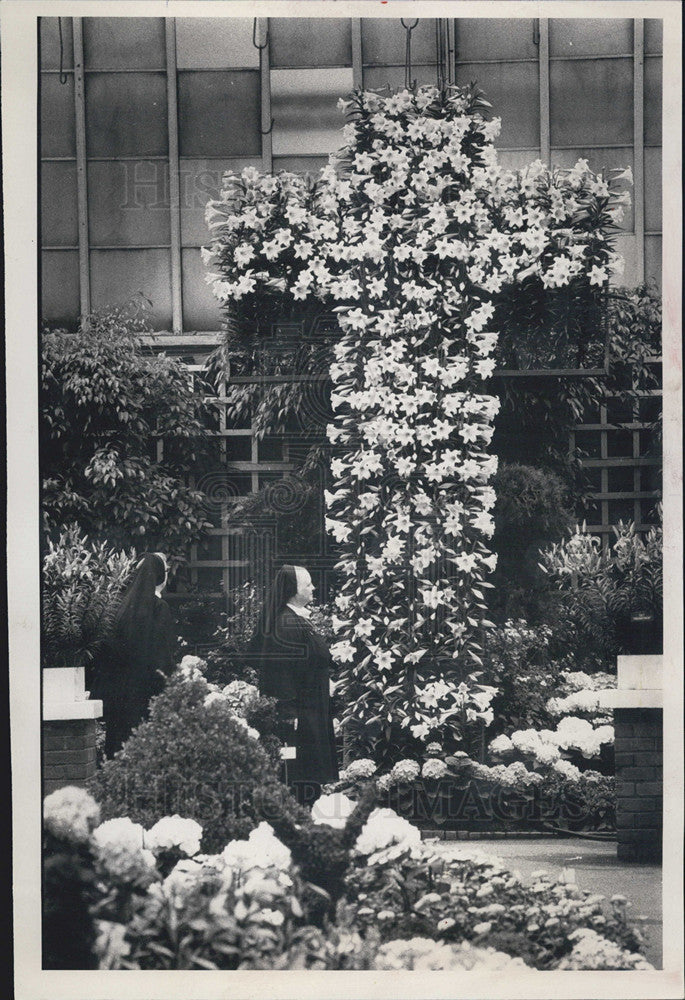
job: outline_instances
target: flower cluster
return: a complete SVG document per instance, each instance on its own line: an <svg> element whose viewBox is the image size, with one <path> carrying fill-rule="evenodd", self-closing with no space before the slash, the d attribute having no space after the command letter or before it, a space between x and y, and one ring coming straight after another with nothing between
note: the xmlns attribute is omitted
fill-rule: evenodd
<svg viewBox="0 0 685 1000"><path fill-rule="evenodd" d="M372 810L350 850L335 915L314 926L312 902L319 897L307 877L309 861L301 852L302 844L292 852L264 821L244 840L232 840L217 854L199 854L195 849L202 832L198 824L178 816L165 817L148 831L124 816L99 825L89 837L92 853L84 853L80 862L95 865L99 897L91 908L94 934L90 944L100 969L425 969L501 971L520 969L647 969L640 932L628 923L625 897L611 897L610 912L602 907L603 897L582 890L568 879L555 880L537 871L529 888L498 859L473 849L459 849L440 857L430 841L422 841L419 830L391 809ZM170 872L164 872L164 854L173 848L195 853L178 861ZM77 815L94 815L94 801L83 801ZM67 823L63 840L81 852ZM317 805L327 812L331 797L323 797ZM326 842L326 835L310 843L311 849ZM337 802L338 812L348 808L342 797Z"/></svg>
<svg viewBox="0 0 685 1000"><path fill-rule="evenodd" d="M356 841L355 849L366 856L368 865L383 864L421 849L420 831L405 819L401 818L393 809L381 808L373 811Z"/></svg>
<svg viewBox="0 0 685 1000"><path fill-rule="evenodd" d="M579 928L568 935L573 944L572 952L562 960L557 967L562 970L650 970L654 967L638 953L628 951L615 942L606 939L591 928Z"/></svg>
<svg viewBox="0 0 685 1000"><path fill-rule="evenodd" d="M55 838L69 841L75 844L87 843L94 828L100 823L100 807L88 792L75 786L65 786L53 792L43 800L43 814L45 829Z"/></svg>
<svg viewBox="0 0 685 1000"><path fill-rule="evenodd" d="M337 829L342 829L357 804L345 795L339 792L321 796L312 806L312 819L315 824L325 824Z"/></svg>
<svg viewBox="0 0 685 1000"><path fill-rule="evenodd" d="M202 835L202 827L195 820L182 818L177 813L172 816L160 819L144 836L145 847L155 853L177 849L184 854L191 857L199 852Z"/></svg>
<svg viewBox="0 0 685 1000"><path fill-rule="evenodd" d="M155 858L151 850L145 847L145 831L141 824L133 823L127 816L108 820L98 826L92 833L91 844L99 866L113 882L149 884L156 879Z"/></svg>
<svg viewBox="0 0 685 1000"><path fill-rule="evenodd" d="M514 972L528 968L523 960L489 948L476 947L465 941L458 944L446 944L430 938L415 937L409 940L393 940L382 945L376 956L375 968L385 970L442 970Z"/></svg>
<svg viewBox="0 0 685 1000"><path fill-rule="evenodd" d="M457 663L480 662L480 624L486 608L483 590L497 561L488 544L494 532L492 479L498 460L488 451L499 403L486 384L495 367L497 297L506 289L533 282L542 292L573 286L601 290L618 262L606 239L607 210L622 211L612 185L591 173L585 160L569 171L549 171L539 160L519 174L501 169L493 143L501 123L484 119L477 95L471 89L423 87L387 96L361 91L340 104L350 119L344 130L345 147L332 157L315 184L294 175L262 176L252 168L226 177L221 197L206 207L213 242L203 253L214 295L233 310L251 298L280 295L294 302L321 301L337 311L340 328L331 369L333 422L328 426L333 484L326 493L327 529L342 549L338 567L343 583L337 598L338 640L331 649L339 665L339 692L345 705L343 721L380 734L390 726L410 727L413 736L429 741L453 724L452 714L439 711L431 684L447 682ZM473 711L487 717L487 704Z"/></svg>
<svg viewBox="0 0 685 1000"><path fill-rule="evenodd" d="M368 758L360 758L350 763L340 774L340 778L344 778L351 781L363 779L372 777L377 770L377 766L374 761Z"/></svg>
<svg viewBox="0 0 685 1000"><path fill-rule="evenodd" d="M598 755L603 744L612 744L614 737L614 730L612 725L602 725L596 728L586 720L571 716L566 716L560 720L555 731L545 729L538 731L532 729L517 731L508 736L502 734L490 743L489 750L497 756L510 754L517 751L532 758L535 762L544 765L551 765L560 759L561 751L572 749L580 751L585 758L592 758Z"/></svg>

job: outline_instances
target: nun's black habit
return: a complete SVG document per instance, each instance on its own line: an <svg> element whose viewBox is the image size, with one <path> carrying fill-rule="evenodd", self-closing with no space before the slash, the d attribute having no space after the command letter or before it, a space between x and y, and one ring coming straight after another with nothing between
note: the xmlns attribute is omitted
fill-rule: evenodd
<svg viewBox="0 0 685 1000"><path fill-rule="evenodd" d="M106 726L105 753L109 758L120 748L135 727L147 717L149 700L164 687L164 675L168 675L174 667L176 642L174 622L168 604L156 595L156 587L164 583L167 570L159 554L149 553L143 556L118 608L112 637L95 680L93 695L103 700L103 716Z"/></svg>
<svg viewBox="0 0 685 1000"><path fill-rule="evenodd" d="M278 572L264 605L252 644L258 660L260 694L277 698L281 719L297 721L294 737L297 758L288 764L288 780L297 783L323 784L337 779L338 773L334 733L330 708L329 689L331 655L327 645L308 620L287 605L297 591L296 567L284 566Z"/></svg>

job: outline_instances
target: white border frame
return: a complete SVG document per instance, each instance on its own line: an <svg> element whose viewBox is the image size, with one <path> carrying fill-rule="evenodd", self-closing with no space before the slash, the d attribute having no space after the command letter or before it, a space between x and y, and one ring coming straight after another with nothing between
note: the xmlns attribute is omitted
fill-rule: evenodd
<svg viewBox="0 0 685 1000"><path fill-rule="evenodd" d="M126 997L131 1000L285 997L428 997L615 998L680 998L683 994L682 930L683 734L682 697L682 356L680 335L682 246L681 231L681 7L678 0L551 0L544 2L505 0L434 2L316 0L312 2L195 0L156 2L89 0L1 0L3 57L2 86L7 335L8 543L11 720L14 863L15 984L17 1000ZM36 199L37 16L314 16L409 17L420 16L481 17L664 17L664 219L670 220L663 237L664 373L664 468L665 602L665 657L664 864L664 970L652 973L532 972L503 982L498 973L466 975L457 981L452 973L226 972L53 972L40 969L40 755L38 529L39 525L37 352Z"/></svg>

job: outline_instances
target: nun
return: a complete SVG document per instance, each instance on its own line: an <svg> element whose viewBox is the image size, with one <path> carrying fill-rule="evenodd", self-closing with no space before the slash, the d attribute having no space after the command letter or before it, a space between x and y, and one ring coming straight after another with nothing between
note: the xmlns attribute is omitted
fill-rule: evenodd
<svg viewBox="0 0 685 1000"><path fill-rule="evenodd" d="M119 750L134 728L147 717L149 700L163 689L166 677L174 668L176 640L173 617L168 605L161 597L167 578L166 556L157 552L143 554L117 609L111 638L95 682L95 695L103 700L103 716L105 724L105 756L110 757Z"/></svg>
<svg viewBox="0 0 685 1000"><path fill-rule="evenodd" d="M252 641L252 647L257 656L260 693L277 699L280 718L292 730L296 756L288 768L288 778L299 800L305 804L318 798L321 785L337 779L338 771L335 741L330 705L330 680L331 654L325 641L312 625L308 606L312 600L314 589L309 572L301 566L284 565L278 571L264 603Z"/></svg>

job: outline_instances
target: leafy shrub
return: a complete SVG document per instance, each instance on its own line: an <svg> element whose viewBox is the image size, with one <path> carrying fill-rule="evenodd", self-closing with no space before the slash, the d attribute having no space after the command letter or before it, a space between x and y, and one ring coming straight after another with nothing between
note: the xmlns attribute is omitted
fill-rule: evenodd
<svg viewBox="0 0 685 1000"><path fill-rule="evenodd" d="M46 552L43 558L41 587L42 599L42 630L41 659L43 667L84 666L91 665L110 635L118 600L135 562L135 553L118 552L103 543L91 542L76 524L63 529L56 542L48 539Z"/></svg>
<svg viewBox="0 0 685 1000"><path fill-rule="evenodd" d="M204 702L211 690L203 677L187 680L178 672L168 682L164 691L151 702L149 719L135 730L119 753L105 764L90 781L89 788L100 804L104 818L126 815L145 826L151 826L165 815L176 813L195 820L203 826L203 851L219 850L230 838L246 836L275 804L288 815L307 817L279 780L276 766L260 743L247 733L245 724L236 717L230 705L220 697Z"/></svg>
<svg viewBox="0 0 685 1000"><path fill-rule="evenodd" d="M547 700L559 692L561 670L571 665L570 657L556 659L552 650L553 630L549 625L529 625L522 619L505 621L502 625L486 631L484 645L485 678L498 689L492 701L494 720L489 731L490 739L502 732L539 726L548 721Z"/></svg>
<svg viewBox="0 0 685 1000"><path fill-rule="evenodd" d="M569 432L589 413L597 411L609 394L623 404L631 404L639 390L658 388L655 373L648 363L649 358L661 353L661 294L656 285L647 283L633 289L615 288L609 293L605 312L593 331L584 362L585 367L603 368L608 361L608 372L600 376L556 376L529 378L506 378L499 380L498 389L501 405L492 441L492 450L505 462L520 463L552 469L573 483L576 514L582 516L586 495L592 489L576 460L569 460L568 449ZM508 366L502 353L513 341L506 335L499 340L500 367ZM660 447L660 419L655 421L652 428L656 447ZM547 337L538 338L538 343L547 344ZM518 332L513 343L514 348L520 340Z"/></svg>
<svg viewBox="0 0 685 1000"><path fill-rule="evenodd" d="M406 851L383 863L358 863L347 876L347 905L339 914L339 925L357 929L362 936L373 928L383 942L394 942L399 953L411 951L412 940L418 936L439 943L470 942L474 948L491 948L520 958L531 967L542 970L557 968L572 958L579 936L594 932L598 940L598 968L650 968L638 952L645 944L640 932L627 921L625 899L616 896L608 916L603 913L599 897L574 885L558 883L542 872L534 885L528 888L496 859L468 849L448 859L431 856L428 844L422 851ZM567 968L582 968L582 964L568 964ZM408 961L398 967L410 968Z"/></svg>
<svg viewBox="0 0 685 1000"><path fill-rule="evenodd" d="M620 522L614 529L614 541L611 547L603 548L600 539L579 528L569 538L552 546L542 554L541 567L555 588L550 603L550 609L559 630L573 637L575 650L593 653L601 665L611 664L617 654L632 652L631 639L636 621L645 620L653 622L653 652L660 652L663 611L663 578L662 561L663 533L661 527L652 527L643 540L636 531L634 524Z"/></svg>
<svg viewBox="0 0 685 1000"><path fill-rule="evenodd" d="M73 520L90 536L121 546L165 551L182 557L188 544L210 525L205 516L203 494L186 486L184 478L190 470L196 473L205 447L202 397L191 388L183 364L164 355L144 352L140 336L149 331L144 317L127 308L97 313L83 320L75 334L59 329L42 334L40 438L44 525L49 531ZM164 444L161 460L156 453L157 441Z"/></svg>
<svg viewBox="0 0 685 1000"><path fill-rule="evenodd" d="M538 873L536 883L528 888L496 859L468 849L450 857L439 856L414 827L391 809L372 809L374 790L369 785L361 800L343 822L293 825L279 813L280 836L264 821L244 840L232 840L219 854L198 854L201 828L186 818L170 815L148 830L124 817L99 824L95 800L79 789L64 790L67 799L46 810L46 826L72 849L82 849L84 875L97 878L99 896L88 906L83 923L91 929L82 967L106 969L475 969L553 968L650 969L639 952L644 943L639 931L628 922L625 897L612 897L610 912L602 912L601 897ZM313 874L329 877L329 893L307 880ZM329 904L313 923L317 899ZM126 913L115 911L123 897L127 900Z"/></svg>
<svg viewBox="0 0 685 1000"><path fill-rule="evenodd" d="M572 529L574 522L568 488L555 473L524 465L512 463L502 465L493 479L493 486L497 497L493 512L495 523L493 549L499 556L493 579L493 610L505 617L525 617L530 621L538 620L548 584L539 567L540 549L559 540Z"/></svg>

